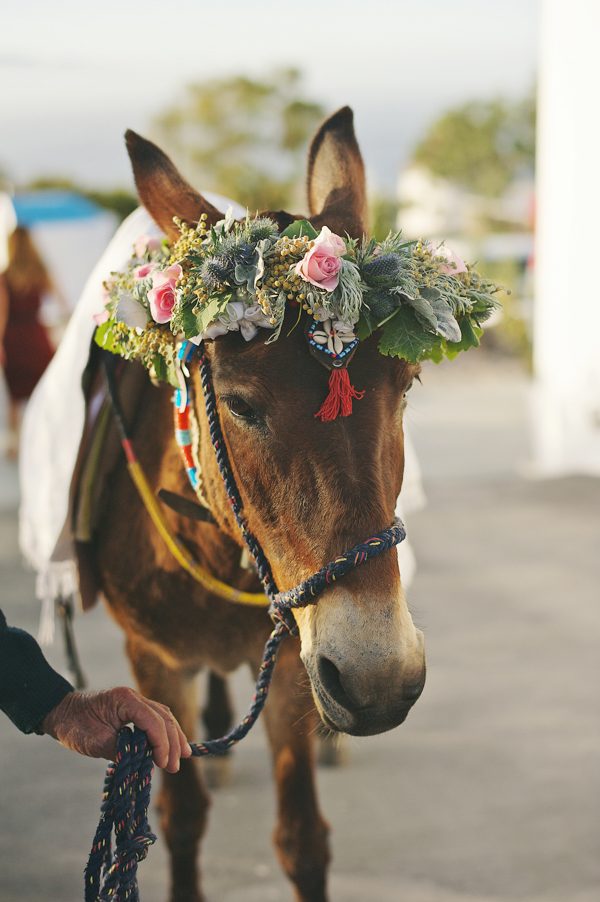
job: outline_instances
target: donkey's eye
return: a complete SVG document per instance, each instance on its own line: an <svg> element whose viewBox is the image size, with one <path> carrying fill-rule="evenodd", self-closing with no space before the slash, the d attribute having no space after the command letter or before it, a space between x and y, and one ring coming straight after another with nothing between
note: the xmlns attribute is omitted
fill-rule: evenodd
<svg viewBox="0 0 600 902"><path fill-rule="evenodd" d="M260 418L256 410L241 397L237 395L229 395L224 398L225 403L234 417L238 418L250 423L256 423Z"/></svg>
<svg viewBox="0 0 600 902"><path fill-rule="evenodd" d="M410 381L406 388L405 389L404 393L404 397L406 397L406 395L410 390L413 386L415 380L419 382L421 384L422 381L419 373L417 373Z"/></svg>

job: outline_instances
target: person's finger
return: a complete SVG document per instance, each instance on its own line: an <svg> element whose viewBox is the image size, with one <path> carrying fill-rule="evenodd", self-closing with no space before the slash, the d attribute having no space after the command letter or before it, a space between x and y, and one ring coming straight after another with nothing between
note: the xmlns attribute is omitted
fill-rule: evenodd
<svg viewBox="0 0 600 902"><path fill-rule="evenodd" d="M178 772L180 768L181 748L178 729L176 721L170 711L165 717L165 723L169 740L169 758L166 767L167 771L174 773Z"/></svg>
<svg viewBox="0 0 600 902"><path fill-rule="evenodd" d="M192 755L192 750L186 736L172 712L168 707L158 702L149 699L148 702L159 714L167 719L171 719L174 724L177 732L180 750L180 757L187 758Z"/></svg>
<svg viewBox="0 0 600 902"><path fill-rule="evenodd" d="M180 759L182 756L182 749L180 739L181 730L176 719L168 706L150 700L150 703L164 720L167 732L169 744L169 755L168 762L165 767L167 771L174 773L178 772L180 768Z"/></svg>
<svg viewBox="0 0 600 902"><path fill-rule="evenodd" d="M164 718L144 699L131 691L131 695L120 705L119 716L123 724L130 722L147 734L148 740L153 752L153 759L157 766L164 768L169 761L169 749L170 743Z"/></svg>
<svg viewBox="0 0 600 902"><path fill-rule="evenodd" d="M188 758L192 756L192 749L190 744L185 734L181 728L178 722L176 721L178 731L180 740L181 754L182 758Z"/></svg>

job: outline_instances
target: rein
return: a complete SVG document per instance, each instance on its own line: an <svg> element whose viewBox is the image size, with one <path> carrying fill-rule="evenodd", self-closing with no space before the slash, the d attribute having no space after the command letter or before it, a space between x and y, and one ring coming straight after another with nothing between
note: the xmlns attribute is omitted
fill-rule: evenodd
<svg viewBox="0 0 600 902"><path fill-rule="evenodd" d="M251 730L265 705L279 647L285 636L298 634L292 610L317 603L320 594L349 572L400 543L407 536L400 520L342 554L291 590L280 592L275 583L268 560L260 544L249 528L223 436L209 363L204 346L198 347L200 376L210 435L218 466L234 516L268 598L270 615L275 626L266 642L251 704L245 717L222 738L191 744L193 757L223 756ZM153 767L152 752L144 733L136 728L125 727L118 735L116 758L107 768L100 818L85 871L85 902L99 902L109 899L119 902L138 902L137 866L156 839L149 826L147 816ZM170 544L160 526L162 513L134 453L118 401L113 373L107 368L109 392L121 434L129 470L147 509L165 540ZM195 563L179 543L176 558L181 548L181 563L189 572ZM221 588L215 594L221 595L222 588L236 591L207 574ZM186 360L190 348L184 346L181 359ZM115 834L115 851L111 850L113 829Z"/></svg>

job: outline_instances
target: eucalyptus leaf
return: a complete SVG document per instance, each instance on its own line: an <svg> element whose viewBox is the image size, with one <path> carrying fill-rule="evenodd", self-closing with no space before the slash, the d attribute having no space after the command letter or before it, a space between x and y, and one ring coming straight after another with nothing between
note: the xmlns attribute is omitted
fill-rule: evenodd
<svg viewBox="0 0 600 902"><path fill-rule="evenodd" d="M422 297L418 296L414 298L406 297L406 302L414 311L419 321L427 328L437 331L438 327L438 319L430 302Z"/></svg>
<svg viewBox="0 0 600 902"><path fill-rule="evenodd" d="M461 342L461 331L459 325L448 304L440 297L431 301L431 306L437 319L436 331L444 338L452 343Z"/></svg>

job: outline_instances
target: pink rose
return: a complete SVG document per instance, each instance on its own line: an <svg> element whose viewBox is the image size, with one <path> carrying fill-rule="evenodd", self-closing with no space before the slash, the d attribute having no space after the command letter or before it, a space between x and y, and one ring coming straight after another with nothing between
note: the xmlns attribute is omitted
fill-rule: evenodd
<svg viewBox="0 0 600 902"><path fill-rule="evenodd" d="M428 249L435 258L442 258L445 262L439 263L438 268L440 273L448 275L455 275L467 272L467 267L464 261L454 252L443 244L436 247L432 242L427 242Z"/></svg>
<svg viewBox="0 0 600 902"><path fill-rule="evenodd" d="M153 272L157 265L153 263L147 263L137 267L134 271L134 280L142 280L146 278Z"/></svg>
<svg viewBox="0 0 600 902"><path fill-rule="evenodd" d="M164 270L152 272L152 288L148 293L151 314L154 320L159 323L167 323L171 318L176 299L176 283L183 273L180 264L174 264Z"/></svg>
<svg viewBox="0 0 600 902"><path fill-rule="evenodd" d="M345 241L339 236L331 232L330 228L324 226L313 244L320 247L326 252L339 257L343 256L346 252L346 248Z"/></svg>
<svg viewBox="0 0 600 902"><path fill-rule="evenodd" d="M315 240L312 247L296 265L295 272L308 282L327 291L332 291L337 287L342 263L341 258L346 252L346 245L342 238L332 233L328 227L323 227L319 235Z"/></svg>
<svg viewBox="0 0 600 902"><path fill-rule="evenodd" d="M139 257L143 257L146 251L155 251L160 249L162 245L162 238L145 234L137 239L134 245L135 254Z"/></svg>

